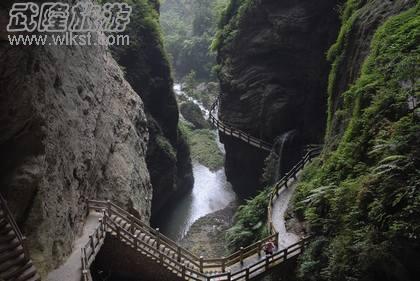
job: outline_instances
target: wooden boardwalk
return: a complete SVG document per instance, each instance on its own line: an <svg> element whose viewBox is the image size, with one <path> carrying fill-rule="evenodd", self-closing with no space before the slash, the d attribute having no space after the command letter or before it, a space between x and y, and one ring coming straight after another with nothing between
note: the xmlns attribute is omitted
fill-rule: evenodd
<svg viewBox="0 0 420 281"><path fill-rule="evenodd" d="M219 97L213 104L210 110L209 117L210 122L223 134L242 140L250 145L263 150L270 152L273 146L272 144L249 134L230 125L223 121L218 118L217 110L219 105Z"/></svg>
<svg viewBox="0 0 420 281"><path fill-rule="evenodd" d="M89 210L101 213L102 217L97 228L87 243L82 249L82 269L84 281L90 281L90 267L104 242L106 235L112 235L147 257L167 268L180 277L186 280L217 280L221 281L242 280L250 280L269 271L282 263L299 255L309 242L309 238L300 239L295 243L279 243L278 228L278 217L276 203L282 205L283 195L287 196L286 201L290 200L293 182L297 179L300 171L314 157L320 152L313 150L305 155L291 170L283 179L276 184L272 191L267 209L268 217L268 225L271 235L253 244L243 248L227 257L208 259L197 256L160 233L158 229L154 229L118 206L109 201L89 200ZM271 256L264 256L263 251L264 244L268 241L275 241L278 250Z"/></svg>

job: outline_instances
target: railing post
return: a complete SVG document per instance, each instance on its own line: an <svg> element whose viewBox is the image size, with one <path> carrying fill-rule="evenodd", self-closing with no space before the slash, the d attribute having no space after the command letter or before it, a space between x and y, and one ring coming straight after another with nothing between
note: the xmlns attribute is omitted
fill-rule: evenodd
<svg viewBox="0 0 420 281"><path fill-rule="evenodd" d="M27 243L27 238L24 236L22 236L22 245L24 252L25 257L29 259L30 259L30 256Z"/></svg>
<svg viewBox="0 0 420 281"><path fill-rule="evenodd" d="M159 252L160 246L160 229L158 228L154 229L156 230L156 247Z"/></svg>
<svg viewBox="0 0 420 281"><path fill-rule="evenodd" d="M133 237L134 245L136 250L138 247L138 236L134 234Z"/></svg>
<svg viewBox="0 0 420 281"><path fill-rule="evenodd" d="M130 233L133 234L135 233L134 220L134 216L132 215L130 215Z"/></svg>
<svg viewBox="0 0 420 281"><path fill-rule="evenodd" d="M305 248L305 244L306 242L304 238L301 242L301 253Z"/></svg>
<svg viewBox="0 0 420 281"><path fill-rule="evenodd" d="M181 262L181 247L179 246L177 246L177 261L180 262Z"/></svg>
<svg viewBox="0 0 420 281"><path fill-rule="evenodd" d="M92 253L95 254L95 250L94 241L93 235L89 235L90 242L92 250Z"/></svg>
<svg viewBox="0 0 420 281"><path fill-rule="evenodd" d="M279 234L280 233L276 232L275 239L275 245L278 249L279 245Z"/></svg>
<svg viewBox="0 0 420 281"><path fill-rule="evenodd" d="M100 236L100 232L99 234L100 230L100 225L98 229L97 230L96 232L95 230L95 234L97 241L98 245L99 244ZM101 224L101 221L100 222Z"/></svg>
<svg viewBox="0 0 420 281"><path fill-rule="evenodd" d="M102 222L102 226L104 234L105 237L106 234L106 228L107 216L105 215L104 214Z"/></svg>
<svg viewBox="0 0 420 281"><path fill-rule="evenodd" d="M257 246L258 248L258 257L261 257L262 243L261 239L260 242L259 240Z"/></svg>
<svg viewBox="0 0 420 281"><path fill-rule="evenodd" d="M227 275L227 276L228 279L226 280L231 281L231 272L229 271Z"/></svg>
<svg viewBox="0 0 420 281"><path fill-rule="evenodd" d="M109 200L107 200L107 207L108 215L111 216L111 201Z"/></svg>
<svg viewBox="0 0 420 281"><path fill-rule="evenodd" d="M182 264L182 269L181 276L182 274L182 279L185 279L185 274L186 268L185 264Z"/></svg>
<svg viewBox="0 0 420 281"><path fill-rule="evenodd" d="M161 264L162 266L163 264L163 260L164 258L163 253L162 253L159 251L158 250L159 256L159 260Z"/></svg>
<svg viewBox="0 0 420 281"><path fill-rule="evenodd" d="M222 272L225 273L226 269L226 263L225 258L226 257L222 256Z"/></svg>
<svg viewBox="0 0 420 281"><path fill-rule="evenodd" d="M242 247L240 247L240 264L243 265L244 261L243 263L244 256L242 255L244 255L243 251L244 253L244 248Z"/></svg>
<svg viewBox="0 0 420 281"><path fill-rule="evenodd" d="M84 270L85 268L86 270L87 263L86 259L87 257L86 252L86 248L82 248L83 255L82 260L83 266L82 264Z"/></svg>
<svg viewBox="0 0 420 281"><path fill-rule="evenodd" d="M246 276L245 274L245 280L249 280L249 276L250 278L249 273L250 269L249 265L246 269L246 274L245 272Z"/></svg>
<svg viewBox="0 0 420 281"><path fill-rule="evenodd" d="M117 239L120 240L120 231L119 226L116 226L117 235Z"/></svg>
<svg viewBox="0 0 420 281"><path fill-rule="evenodd" d="M267 255L265 259L265 269L268 270L269 266L269 256Z"/></svg>
<svg viewBox="0 0 420 281"><path fill-rule="evenodd" d="M287 260L288 256L287 258L288 254L288 250L286 247L284 250L284 261Z"/></svg>
<svg viewBox="0 0 420 281"><path fill-rule="evenodd" d="M200 258L200 273L203 273L204 269L203 268L203 262L204 264L203 258L204 260L203 256L200 256L199 260Z"/></svg>

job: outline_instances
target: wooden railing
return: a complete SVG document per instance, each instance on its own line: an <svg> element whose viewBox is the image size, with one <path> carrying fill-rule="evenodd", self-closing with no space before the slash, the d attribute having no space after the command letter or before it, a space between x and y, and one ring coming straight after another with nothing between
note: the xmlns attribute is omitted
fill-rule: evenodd
<svg viewBox="0 0 420 281"><path fill-rule="evenodd" d="M307 146L308 151L302 159L274 186L269 198L267 221L270 232L269 236L249 246L243 248L227 257L208 259L197 256L186 249L181 247L171 239L160 233L159 229L154 229L144 222L110 201L88 200L88 209L103 212L104 216L95 232L90 237L89 241L82 250L82 265L84 281L90 281L89 269L105 238L107 231L111 231L117 238L142 252L146 253L175 273L188 280L248 280L264 272L278 264L301 253L310 238L306 238L268 257L262 258L261 253L266 242L273 240L278 247L278 234L273 226L272 215L272 207L282 189L287 188L291 179L297 179L297 174L302 170L304 166L320 153L321 147L314 144L314 146ZM255 260L251 263L245 267L244 262L248 259ZM147 242L144 238L148 237Z"/></svg>
<svg viewBox="0 0 420 281"><path fill-rule="evenodd" d="M30 258L29 251L26 244L26 238L21 232L8 206L7 202L1 194L0 195L0 202L1 208L3 211L7 220L8 220L19 242L22 246L24 250L25 255L28 259Z"/></svg>
<svg viewBox="0 0 420 281"><path fill-rule="evenodd" d="M206 259L197 256L185 249L177 245L175 242L163 235L157 230L152 228L113 203L108 201L97 201L91 200L89 203L89 208L100 212L104 214L95 232L91 235L87 244L82 249L82 265L83 281L90 281L90 267L103 243L107 232L111 232L120 240L141 252L146 253L173 272L185 279L190 280L247 280L255 275L261 274L278 263L292 257L300 252L306 241L295 244L277 253L272 256L263 258L261 253L264 245L267 241L273 240L277 242L278 237L277 233L270 236L247 247L243 248L239 251L229 256L216 259ZM245 260L250 258L253 262L247 267L242 266ZM149 235L153 240L145 241L139 237ZM127 227L124 228L122 222L126 223ZM232 267L240 269L231 270Z"/></svg>
<svg viewBox="0 0 420 281"><path fill-rule="evenodd" d="M107 217L105 216L99 220L99 225L96 229L93 234L89 236L89 239L86 245L81 249L82 275L83 281L91 281L90 267L95 259L104 242L106 235L107 226L104 220Z"/></svg>
<svg viewBox="0 0 420 281"><path fill-rule="evenodd" d="M308 151L302 159L279 181L275 185L270 195L269 202L267 209L268 219L267 224L269 230L271 234L278 233L274 227L272 219L273 215L272 211L274 203L283 189L287 189L290 180L297 180L297 174L303 169L305 165L309 162L315 157L319 155L321 150L321 146L312 145L314 146L308 146Z"/></svg>
<svg viewBox="0 0 420 281"><path fill-rule="evenodd" d="M185 261L186 256L179 254L174 254L164 250L157 236L154 243L148 243L140 239L139 235L135 235L135 228L130 227L129 229L124 228L112 218L105 209L103 218L94 234L90 236L89 241L82 250L82 259L83 281L91 281L89 269L96 255L103 243L105 237L106 231L111 232L120 240L133 248L154 258L156 262L161 264L176 274L187 280L200 280L213 281L249 280L254 277L267 271L273 267L301 253L309 240L304 239L297 243L270 256L261 257L262 241L243 249L243 250L226 258L218 259L208 259L204 260L200 258L202 264L199 269L187 265ZM223 272L208 273L203 271L205 264L210 264L215 263L210 268L218 267L219 263L224 265L224 268L220 268ZM229 267L242 264L245 258L255 256L255 261L246 266L236 266L237 269L231 271ZM267 237L267 240L275 238L273 237Z"/></svg>
<svg viewBox="0 0 420 281"><path fill-rule="evenodd" d="M226 135L241 139L243 141L253 146L267 151L271 151L273 146L272 144L260 139L253 136L245 132L235 128L229 124L219 119L218 118L216 110L219 104L219 96L211 107L209 117L210 122L221 132Z"/></svg>

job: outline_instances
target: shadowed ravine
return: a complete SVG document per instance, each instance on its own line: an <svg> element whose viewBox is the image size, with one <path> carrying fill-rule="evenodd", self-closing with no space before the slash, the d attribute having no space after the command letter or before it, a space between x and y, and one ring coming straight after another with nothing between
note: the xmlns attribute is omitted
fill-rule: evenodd
<svg viewBox="0 0 420 281"><path fill-rule="evenodd" d="M212 171L207 167L195 161L193 163L194 187L190 192L180 199L174 202L155 219L154 226L159 227L162 233L176 241L180 241L186 235L193 223L200 218L225 208L230 204L236 201L236 195L233 190L231 184L226 180L224 167L216 171ZM204 117L208 119L208 112L201 103L190 97L186 97L200 107ZM177 94L186 96L179 84L176 84L174 89ZM224 153L223 145L218 141L218 137L216 132L215 139L220 150Z"/></svg>

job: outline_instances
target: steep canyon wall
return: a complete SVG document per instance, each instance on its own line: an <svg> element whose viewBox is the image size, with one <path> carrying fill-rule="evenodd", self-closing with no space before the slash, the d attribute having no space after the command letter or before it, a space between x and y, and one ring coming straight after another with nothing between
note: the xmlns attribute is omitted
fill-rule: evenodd
<svg viewBox="0 0 420 281"><path fill-rule="evenodd" d="M263 1L231 1L222 21L216 44L218 50L219 76L221 83L221 96L220 117L226 122L257 137L272 143L288 131L295 130L299 137L295 138L298 143L321 143L323 138L326 116L326 94L329 65L324 54L334 41L338 30L338 16L336 10L337 0L311 1L287 1L265 0ZM226 148L226 170L230 181L239 189L252 191L260 182L266 155L257 149L228 138L222 138Z"/></svg>

